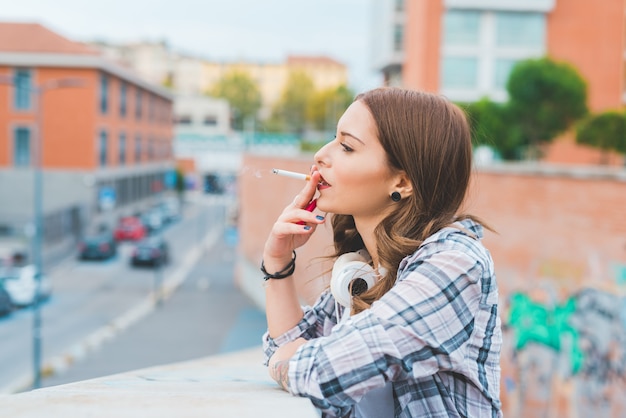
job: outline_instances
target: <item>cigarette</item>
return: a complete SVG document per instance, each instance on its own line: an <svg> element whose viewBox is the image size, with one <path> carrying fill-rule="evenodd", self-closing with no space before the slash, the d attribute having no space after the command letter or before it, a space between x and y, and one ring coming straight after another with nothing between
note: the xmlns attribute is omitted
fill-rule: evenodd
<svg viewBox="0 0 626 418"><path fill-rule="evenodd" d="M277 169L273 168L272 171L273 173L278 175L306 181L310 180L311 176L306 174L289 171L285 170Z"/></svg>

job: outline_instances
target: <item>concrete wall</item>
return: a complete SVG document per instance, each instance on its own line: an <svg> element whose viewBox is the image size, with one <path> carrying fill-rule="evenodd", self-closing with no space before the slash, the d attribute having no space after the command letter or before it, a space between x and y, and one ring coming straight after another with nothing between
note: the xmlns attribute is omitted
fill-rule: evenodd
<svg viewBox="0 0 626 418"><path fill-rule="evenodd" d="M501 297L501 311L505 332L505 343L502 362L502 398L507 416L517 417L530 416L580 417L594 415L616 417L625 415L626 320L626 170L593 167L579 168L533 165L504 165L477 169L466 205L467 211L485 220L497 233L487 232L485 242L494 257ZM313 159L309 154L291 159L247 154L242 164L250 169L240 176L240 259L237 278L241 286L263 307L262 276L258 269L265 239L275 219L303 186L299 181L271 175L272 167L307 172ZM313 257L327 253L332 242L329 228L320 228L307 245L299 250L297 266L298 287L303 303L311 303L328 282L318 276L331 267Z"/></svg>
<svg viewBox="0 0 626 418"><path fill-rule="evenodd" d="M42 181L44 194L42 203L44 213L67 208L71 206L80 206L91 203L93 193L88 185L83 180L87 173L79 171L48 171L42 172ZM0 170L0 196L2 196L2 206L0 210L0 220L4 220L20 222L24 219L31 221L33 214L33 195L34 171L28 167L23 169L14 169Z"/></svg>

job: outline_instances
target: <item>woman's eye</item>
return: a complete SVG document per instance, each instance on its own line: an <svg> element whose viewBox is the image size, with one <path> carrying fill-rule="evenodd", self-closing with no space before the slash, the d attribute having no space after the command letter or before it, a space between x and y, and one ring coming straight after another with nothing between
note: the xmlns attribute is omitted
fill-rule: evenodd
<svg viewBox="0 0 626 418"><path fill-rule="evenodd" d="M345 152L351 152L354 150L345 143L341 143L340 145L342 146Z"/></svg>

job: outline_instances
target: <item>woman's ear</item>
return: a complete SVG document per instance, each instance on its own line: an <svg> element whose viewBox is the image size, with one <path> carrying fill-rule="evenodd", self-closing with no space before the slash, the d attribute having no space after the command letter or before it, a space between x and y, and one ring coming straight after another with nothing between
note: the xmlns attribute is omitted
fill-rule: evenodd
<svg viewBox="0 0 626 418"><path fill-rule="evenodd" d="M400 171L396 176L395 184L394 187L394 191L398 191L401 194L403 198L405 198L411 195L413 191L413 187L411 182L408 176L405 171Z"/></svg>

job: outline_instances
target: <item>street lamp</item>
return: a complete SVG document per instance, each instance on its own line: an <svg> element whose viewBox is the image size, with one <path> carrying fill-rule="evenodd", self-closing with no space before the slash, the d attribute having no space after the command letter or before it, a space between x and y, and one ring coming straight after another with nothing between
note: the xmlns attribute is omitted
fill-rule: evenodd
<svg viewBox="0 0 626 418"><path fill-rule="evenodd" d="M32 336L33 340L33 389L39 388L41 383L41 312L40 308L41 290L41 280L43 268L43 253L42 249L43 227L43 198L42 175L43 123L43 110L42 101L44 93L50 90L57 89L84 86L84 79L74 78L61 78L47 81L37 87L31 87L31 93L34 104L33 109L35 114L36 134L33 144L33 157L34 179L33 192L34 216L33 256L35 263L36 284L33 311ZM1 75L0 84L7 84L15 86L13 76Z"/></svg>

